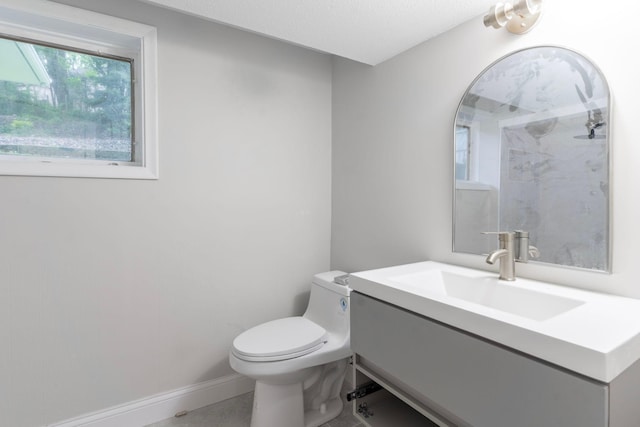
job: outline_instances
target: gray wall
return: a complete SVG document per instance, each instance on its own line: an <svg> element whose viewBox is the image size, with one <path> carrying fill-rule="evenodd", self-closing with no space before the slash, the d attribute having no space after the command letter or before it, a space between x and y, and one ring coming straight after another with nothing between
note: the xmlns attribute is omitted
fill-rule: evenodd
<svg viewBox="0 0 640 427"><path fill-rule="evenodd" d="M453 254L451 250L452 229L453 123L458 103L472 80L495 60L512 51L531 46L549 44L572 48L587 56L599 66L608 80L613 95L612 132L613 166L612 170L613 274L592 273L541 265L517 265L517 273L522 276L640 298L637 276L640 206L637 185L640 180L640 145L637 141L637 116L640 88L637 70L628 59L640 50L640 40L632 27L620 24L619 10L632 15L640 10L636 3L626 0L612 8L601 8L576 0L544 2L545 12L539 25L529 33L521 36L486 28L479 17L374 68L341 59L334 60L333 91L333 141L332 268L354 271L430 259L491 270L481 256Z"/></svg>
<svg viewBox="0 0 640 427"><path fill-rule="evenodd" d="M331 57L133 1L67 0L63 2L157 26L159 42L159 114L160 180L154 181L12 177L0 177L0 237L0 426L38 426L232 373L226 358L232 339L245 329L266 320L303 312L312 275L329 269L331 153Z"/></svg>

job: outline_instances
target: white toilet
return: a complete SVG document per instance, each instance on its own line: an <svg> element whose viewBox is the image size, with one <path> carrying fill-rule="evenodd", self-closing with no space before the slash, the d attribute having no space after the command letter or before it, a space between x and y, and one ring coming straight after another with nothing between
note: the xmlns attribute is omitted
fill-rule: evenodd
<svg viewBox="0 0 640 427"><path fill-rule="evenodd" d="M347 274L340 271L331 271L315 275L312 283L309 303L306 311L302 317L290 317L267 322L245 331L234 340L229 356L230 365L236 371L256 380L251 427L317 427L340 414L343 405L340 393L350 355L350 289L347 285L334 282L335 278Z"/></svg>

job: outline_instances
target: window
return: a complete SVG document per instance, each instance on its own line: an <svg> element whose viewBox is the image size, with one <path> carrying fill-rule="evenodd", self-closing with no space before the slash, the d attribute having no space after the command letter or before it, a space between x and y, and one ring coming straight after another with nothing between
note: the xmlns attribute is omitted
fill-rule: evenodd
<svg viewBox="0 0 640 427"><path fill-rule="evenodd" d="M156 31L153 27L53 3L28 0L5 0L0 7L0 175L78 176L85 177L153 179L158 177L157 162L155 90L156 59L155 55Z"/></svg>
<svg viewBox="0 0 640 427"><path fill-rule="evenodd" d="M128 59L117 59L0 37L0 65L0 90L0 155L29 156L44 158L100 159L115 162L135 162L137 157L133 146L132 129L135 122L132 107L133 62Z"/></svg>
<svg viewBox="0 0 640 427"><path fill-rule="evenodd" d="M465 181L470 180L470 164L471 136L470 128L467 126L456 125L455 134L455 176L456 180L463 180Z"/></svg>

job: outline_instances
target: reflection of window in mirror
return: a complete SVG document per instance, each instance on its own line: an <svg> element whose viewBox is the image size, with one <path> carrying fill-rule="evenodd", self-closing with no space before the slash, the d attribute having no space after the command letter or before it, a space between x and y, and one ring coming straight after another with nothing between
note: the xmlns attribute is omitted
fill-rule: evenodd
<svg viewBox="0 0 640 427"><path fill-rule="evenodd" d="M456 180L462 180L466 181L470 180L470 163L471 141L471 134L469 126L456 125L455 140L455 176Z"/></svg>

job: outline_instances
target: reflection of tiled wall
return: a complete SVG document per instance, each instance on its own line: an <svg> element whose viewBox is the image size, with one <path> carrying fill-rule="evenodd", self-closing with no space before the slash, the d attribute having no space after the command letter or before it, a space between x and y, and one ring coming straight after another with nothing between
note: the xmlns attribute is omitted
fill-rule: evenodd
<svg viewBox="0 0 640 427"><path fill-rule="evenodd" d="M584 129L586 114L562 117L553 126L553 132L543 136L534 131L542 127L541 121L502 128L500 203L501 229L507 230L522 229L530 232L531 241L540 251L540 261L603 270L607 268L608 212L608 168L606 139L576 139L576 130Z"/></svg>

